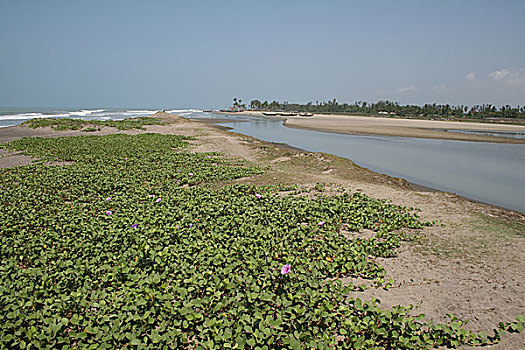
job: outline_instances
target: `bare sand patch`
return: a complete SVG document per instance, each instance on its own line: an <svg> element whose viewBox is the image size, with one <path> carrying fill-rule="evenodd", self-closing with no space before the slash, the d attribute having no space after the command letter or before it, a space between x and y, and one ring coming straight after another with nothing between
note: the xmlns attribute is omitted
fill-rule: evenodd
<svg viewBox="0 0 525 350"><path fill-rule="evenodd" d="M275 163L288 161L292 159L289 157L278 157L280 158L276 158L270 161L271 163Z"/></svg>
<svg viewBox="0 0 525 350"><path fill-rule="evenodd" d="M28 165L34 162L35 158L32 157L19 154L5 154L7 155L0 156L0 168L10 168L18 166Z"/></svg>

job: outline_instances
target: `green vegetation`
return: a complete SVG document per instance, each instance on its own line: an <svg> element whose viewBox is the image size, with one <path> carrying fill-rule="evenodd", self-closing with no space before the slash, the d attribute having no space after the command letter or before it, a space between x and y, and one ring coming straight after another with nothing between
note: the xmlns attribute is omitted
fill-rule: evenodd
<svg viewBox="0 0 525 350"><path fill-rule="evenodd" d="M484 105L477 105L469 107L462 105L458 106L431 104L425 104L424 106L414 105L401 105L397 102L385 101L380 101L375 103L371 103L360 101L352 104L344 103L340 104L335 98L331 101L302 104L274 101L270 103L267 101L252 100L250 106L252 110L275 111L292 111L316 113L348 114L371 115L377 115L386 114L396 116L415 118L480 119L525 119L525 106L521 106L514 107L509 105L497 107L490 104Z"/></svg>
<svg viewBox="0 0 525 350"><path fill-rule="evenodd" d="M366 302L347 297L353 286L343 286L338 276L383 277L385 272L372 258L395 255L404 228L418 229L424 226L412 209L393 205L358 193L308 197L282 193L287 188L268 186L223 185L232 179L260 174L259 169L228 161L215 154L193 154L185 151L187 137L152 134L120 135L21 139L2 146L45 160L72 161L70 166L48 166L41 163L0 171L0 348L97 349L113 348L262 349L340 348L347 349L418 349L444 345L485 344L498 341L500 330L492 336L465 330L462 322L452 317L447 325L433 325L408 315L410 308L380 309L376 300ZM348 240L337 232L343 226L352 232L367 228L378 233L374 238ZM501 330L521 331L524 319L500 325Z"/></svg>
<svg viewBox="0 0 525 350"><path fill-rule="evenodd" d="M242 110L244 110L246 107L246 105L242 103L242 101L241 99L233 98L233 102L232 109L237 111Z"/></svg>
<svg viewBox="0 0 525 350"><path fill-rule="evenodd" d="M472 213L471 215L474 219L471 220L471 225L476 228L476 230L484 232L493 237L503 240L505 240L509 237L518 237L525 238L525 224L521 222L512 220L508 218L504 217L489 217L485 215L478 213Z"/></svg>
<svg viewBox="0 0 525 350"><path fill-rule="evenodd" d="M54 118L32 119L21 124L31 128L47 127L51 127L56 130L81 130L87 132L91 132L96 131L105 126L110 127L114 127L120 130L138 129L145 130L144 125L159 125L164 123L157 119L149 117L141 117L139 118L127 119L119 121L107 120L108 121L87 120L64 118Z"/></svg>

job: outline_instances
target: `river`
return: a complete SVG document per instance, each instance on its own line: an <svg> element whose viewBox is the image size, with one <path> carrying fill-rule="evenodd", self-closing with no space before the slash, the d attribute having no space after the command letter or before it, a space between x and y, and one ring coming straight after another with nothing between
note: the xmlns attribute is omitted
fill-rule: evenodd
<svg viewBox="0 0 525 350"><path fill-rule="evenodd" d="M348 135L290 128L284 126L282 120L234 115L228 117L206 115L200 116L193 115L189 118L223 118L216 124L231 128L234 131L266 141L286 144L312 152L324 152L347 158L359 165L380 173L405 179L412 183L459 194L464 197L525 213L525 145L410 138L397 137ZM231 119L231 122L224 122L224 119Z"/></svg>

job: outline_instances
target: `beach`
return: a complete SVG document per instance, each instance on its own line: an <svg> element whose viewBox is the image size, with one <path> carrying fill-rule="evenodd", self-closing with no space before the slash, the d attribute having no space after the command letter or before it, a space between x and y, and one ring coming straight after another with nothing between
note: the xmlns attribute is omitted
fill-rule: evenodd
<svg viewBox="0 0 525 350"><path fill-rule="evenodd" d="M466 141L506 143L525 144L525 139L518 139L485 135L468 134L456 132L448 132L444 130L494 132L500 131L507 132L525 133L525 125L520 125L474 122L465 122L434 120L427 120L362 116L342 115L316 114L312 117L280 117L265 116L262 112L252 111L245 111L236 114L286 119L283 124L289 127L344 134L365 135L376 135L400 137L408 137Z"/></svg>
<svg viewBox="0 0 525 350"><path fill-rule="evenodd" d="M349 160L324 153L314 153L261 141L254 138L230 132L210 124L185 119L171 114L157 113L154 117L164 121L166 125L148 125L145 130L120 131L106 126L99 131L87 133L80 131L56 131L50 128L30 129L24 126L8 127L0 130L0 143L31 136L50 137L85 135L135 134L156 133L167 135L175 134L193 137L191 153L218 152L230 159L241 159L251 165L266 169L264 174L235 179L231 183L256 185L293 184L301 188L312 188L319 184L325 184L327 195L334 194L337 187L342 187L354 193L361 193L403 206L418 208L421 219L435 222L433 226L407 233L409 239L403 242L396 257L374 259L388 271L385 279L392 278L393 284L389 290L373 287L373 281L346 277L342 278L343 283L363 284L367 286L363 292L356 292L351 296L365 299L380 298L383 309L398 305L414 305L413 314L425 313L425 320L447 322L446 314L451 313L461 319L470 319L467 329L490 331L497 327L498 321L511 321L518 315L525 313L525 239L525 216L519 213L464 199L454 194L415 188L404 180L372 172L356 165ZM520 131L525 130L523 126L485 124L481 123L458 123L345 116L322 116L310 118L287 118L286 126L336 132L397 136L439 138L446 134L454 139L473 141L504 142L498 138L484 136L447 133L431 129L460 129ZM31 164L33 158L4 151L0 154L0 168ZM525 344L525 336L521 334L504 336L501 343L490 348L495 349L519 348ZM350 238L375 236L374 232L366 230L362 232L340 232ZM523 142L524 140L505 139L505 142Z"/></svg>

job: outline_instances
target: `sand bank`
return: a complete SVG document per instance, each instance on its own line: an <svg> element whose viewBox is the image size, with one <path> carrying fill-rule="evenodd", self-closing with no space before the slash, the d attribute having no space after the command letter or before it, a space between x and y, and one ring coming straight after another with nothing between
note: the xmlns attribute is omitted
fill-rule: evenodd
<svg viewBox="0 0 525 350"><path fill-rule="evenodd" d="M490 123L445 121L435 120L426 120L361 116L315 114L313 117L287 117L284 124L289 127L336 133L363 135L376 135L454 140L465 141L490 142L503 143L525 144L525 139L517 139L484 135L466 134L444 131L448 130L466 130L490 132L500 131L525 133L525 125L517 125ZM260 112L243 112L238 114L284 119L284 117L271 117L265 116Z"/></svg>

